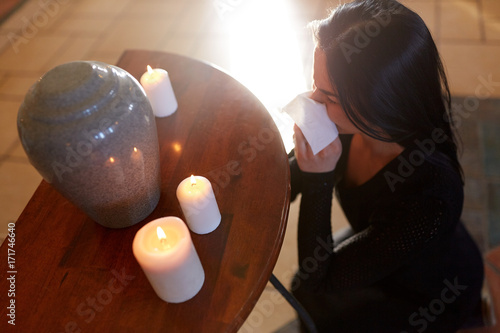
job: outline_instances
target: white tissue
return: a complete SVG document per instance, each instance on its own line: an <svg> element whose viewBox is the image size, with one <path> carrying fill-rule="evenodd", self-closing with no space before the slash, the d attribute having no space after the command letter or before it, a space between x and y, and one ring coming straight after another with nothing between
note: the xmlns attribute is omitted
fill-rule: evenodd
<svg viewBox="0 0 500 333"><path fill-rule="evenodd" d="M312 92L306 92L297 96L283 108L283 111L289 114L303 133L312 150L313 154L315 155L335 140L338 136L338 129L328 116L325 105L307 97Z"/></svg>

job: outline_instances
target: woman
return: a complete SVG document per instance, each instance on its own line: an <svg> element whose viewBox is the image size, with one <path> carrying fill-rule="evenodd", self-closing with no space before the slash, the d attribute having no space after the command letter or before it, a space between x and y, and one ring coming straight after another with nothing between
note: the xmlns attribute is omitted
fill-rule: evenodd
<svg viewBox="0 0 500 333"><path fill-rule="evenodd" d="M315 156L299 128L295 127L295 156L290 159L292 174L292 199L301 192L298 234L299 268L292 285L293 293L311 315L319 332L454 332L461 326L473 309L478 306L483 279L483 266L480 252L460 221L463 201L463 178L457 155L456 139L451 125L450 94L440 57L429 31L419 16L394 0L361 0L340 6L325 19L313 24L317 45L314 52L313 99L326 105L328 116L338 126L340 137ZM332 237L330 224L331 204L334 189L351 227L349 231Z"/></svg>

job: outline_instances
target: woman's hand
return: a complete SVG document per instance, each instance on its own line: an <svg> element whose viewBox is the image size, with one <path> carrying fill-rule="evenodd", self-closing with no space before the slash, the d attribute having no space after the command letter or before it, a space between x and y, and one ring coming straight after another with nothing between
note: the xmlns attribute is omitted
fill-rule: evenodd
<svg viewBox="0 0 500 333"><path fill-rule="evenodd" d="M305 172L316 173L330 172L330 171L334 170L341 155L342 151L341 143L339 138L336 139L316 155L313 154L311 148L300 129L297 125L294 125L295 156L300 169Z"/></svg>

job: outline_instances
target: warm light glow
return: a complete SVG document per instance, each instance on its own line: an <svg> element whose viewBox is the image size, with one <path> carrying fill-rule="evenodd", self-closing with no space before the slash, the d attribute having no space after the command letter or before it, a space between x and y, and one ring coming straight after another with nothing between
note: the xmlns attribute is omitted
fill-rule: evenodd
<svg viewBox="0 0 500 333"><path fill-rule="evenodd" d="M153 74L153 70L150 65L147 65L147 70L150 75Z"/></svg>
<svg viewBox="0 0 500 333"><path fill-rule="evenodd" d="M304 72L301 56L305 45L299 47L297 36L303 34L306 29L303 25L294 24L290 10L288 1L282 0L254 0L245 3L245 10L236 9L227 15L227 25L230 36L230 70L233 75L256 95L270 111L283 106L298 94L307 90L305 76L310 74Z"/></svg>
<svg viewBox="0 0 500 333"><path fill-rule="evenodd" d="M133 149L136 154L138 151L138 150L135 146Z"/></svg>
<svg viewBox="0 0 500 333"><path fill-rule="evenodd" d="M230 65L229 69L232 75L253 92L265 106L270 113L280 132L286 148L289 152L293 146L293 122L279 111L297 95L310 89L308 85L312 72L304 70L302 55L307 54L312 55L314 46L312 40L312 34L303 23L297 24L293 19L289 1L283 0L253 0L245 2L244 9L237 7L225 15L224 19L230 39L229 44ZM299 43L298 36L303 36L305 32L310 35L309 43Z"/></svg>
<svg viewBox="0 0 500 333"><path fill-rule="evenodd" d="M158 240L159 238L160 242L162 242L166 240L166 235L163 229L159 226L157 228L157 232Z"/></svg>
<svg viewBox="0 0 500 333"><path fill-rule="evenodd" d="M182 148L181 144L177 143L173 143L173 146L172 144L174 151L179 152L183 149Z"/></svg>
<svg viewBox="0 0 500 333"><path fill-rule="evenodd" d="M196 184L196 179L193 174L192 176L191 174L191 186L197 185Z"/></svg>
<svg viewBox="0 0 500 333"><path fill-rule="evenodd" d="M116 160L112 157L109 158L110 163L114 163L115 161Z"/></svg>

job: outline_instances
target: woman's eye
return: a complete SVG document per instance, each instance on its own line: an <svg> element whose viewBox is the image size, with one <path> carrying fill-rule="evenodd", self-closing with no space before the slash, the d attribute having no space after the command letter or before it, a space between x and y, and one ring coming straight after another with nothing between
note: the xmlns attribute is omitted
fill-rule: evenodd
<svg viewBox="0 0 500 333"><path fill-rule="evenodd" d="M338 101L331 98L328 98L328 101L333 104L338 104Z"/></svg>

